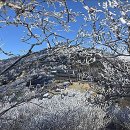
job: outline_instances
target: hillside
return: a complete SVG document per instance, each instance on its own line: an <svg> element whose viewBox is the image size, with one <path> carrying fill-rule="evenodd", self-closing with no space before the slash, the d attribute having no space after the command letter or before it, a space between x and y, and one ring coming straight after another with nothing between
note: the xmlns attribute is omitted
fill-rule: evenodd
<svg viewBox="0 0 130 130"><path fill-rule="evenodd" d="M3 91L1 92L6 91L4 94L8 92L7 91L6 88L12 89L17 88L17 91L20 91L27 87L31 90L35 89L36 88L46 88L50 87L50 89L54 88L54 83L60 81L58 82L67 81L82 81L91 82L99 84L102 84L102 86L107 87L109 83L109 86L113 87L113 79L115 83L118 87L121 83L120 78L124 73L114 69L114 67L121 69L123 68L123 62L120 60L115 58L113 59L108 59L98 50L87 49L80 47L69 47L63 46L59 47L56 47L49 50L46 49L42 51L34 53L26 57L19 62L15 65L10 68L9 71L5 72L1 77L0 82L1 86L0 90ZM0 72L1 72L13 64L20 57L18 57L6 60L0 62ZM11 89L10 91L9 89L10 93L11 95ZM117 72L115 71L118 71L118 75ZM108 84L106 83L109 82Z"/></svg>
<svg viewBox="0 0 130 130"><path fill-rule="evenodd" d="M32 53L32 54L22 59L16 64L7 70L7 68L17 61L21 57L16 57L6 60L0 61L0 72L5 72L1 75L0 82L0 100L1 108L0 115L2 116L10 110L22 109L22 106L18 107L20 105L27 102L29 103L37 99L42 101L46 100L45 102L53 101L61 96L59 102L63 102L61 100L65 98L71 98L77 101L78 96L76 100L75 96L78 92L80 95L84 95L84 101L83 106L85 106L86 102L90 105L90 104L102 106L108 109L108 107L118 102L118 105L121 106L120 99L122 102L122 97L128 97L130 94L129 87L129 79L128 72L125 72L124 69L126 66L123 61L117 58L109 58L112 56L106 53L101 53L100 50L90 49L85 48L76 46L66 47L68 46L58 46L60 47L55 47L51 49L46 49L39 52ZM129 106L129 103L126 103L124 107ZM104 126L98 126L97 129L102 127ZM92 109L96 109L94 105ZM100 111L104 112L101 108ZM107 102L107 107L105 106ZM127 82L123 82L127 80Z"/></svg>

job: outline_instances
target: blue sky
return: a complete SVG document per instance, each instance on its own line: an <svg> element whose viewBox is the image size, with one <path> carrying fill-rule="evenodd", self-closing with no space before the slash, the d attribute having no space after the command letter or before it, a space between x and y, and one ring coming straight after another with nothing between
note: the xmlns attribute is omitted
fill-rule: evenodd
<svg viewBox="0 0 130 130"><path fill-rule="evenodd" d="M24 28L20 27L10 26L5 26L7 27L0 28L0 46L2 46L2 48L6 51L10 52L14 52L16 54L23 54L22 51L24 50L28 50L28 49L30 46L25 43L21 42L20 38L24 35ZM78 22L70 24L71 28L71 30L74 30L70 32L61 32L62 35L68 38L73 39L75 37L76 33L81 25L83 24L83 19L80 17L78 17L77 20ZM71 9L77 11L83 11L84 13L88 13L87 12L83 7L81 3L72 2L72 0L68 0L67 2L69 9ZM86 4L90 6L96 6L97 4L97 0L86 0ZM47 45L45 44L41 44L43 45L34 48L34 52L35 51L41 50L47 47ZM8 58L7 57L7 56L1 53L0 54L0 59Z"/></svg>

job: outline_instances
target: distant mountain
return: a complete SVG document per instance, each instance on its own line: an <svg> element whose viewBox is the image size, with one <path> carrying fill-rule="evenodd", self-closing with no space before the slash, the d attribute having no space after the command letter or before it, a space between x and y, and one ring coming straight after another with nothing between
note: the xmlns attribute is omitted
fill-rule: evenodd
<svg viewBox="0 0 130 130"><path fill-rule="evenodd" d="M125 63L121 60L117 58L107 58L111 56L110 55L106 53L102 54L100 50L90 49L85 48L77 46L73 46L69 47L65 46L58 46L60 47L55 47L51 49L47 49L31 54L28 56L20 60L17 64L13 65L20 57L16 57L9 59L0 61L0 72L2 72L8 68L9 67L10 67L5 73L1 75L0 82L0 91L1 97L3 97L7 95L10 96L15 93L19 93L20 91L20 95L24 94L24 89L28 87L31 91L36 89L40 89L42 88L46 90L44 92L42 89L42 93L40 93L39 92L40 96L44 93L46 93L47 89L55 89L55 84L54 86L55 81L65 82L82 81L91 82L96 83L106 89L105 91L107 91L108 87L113 88L117 86L118 91L123 88L121 87L124 82L124 80L128 80L129 82L129 78L123 68ZM128 81L125 85L129 85ZM129 94L128 92L127 95Z"/></svg>

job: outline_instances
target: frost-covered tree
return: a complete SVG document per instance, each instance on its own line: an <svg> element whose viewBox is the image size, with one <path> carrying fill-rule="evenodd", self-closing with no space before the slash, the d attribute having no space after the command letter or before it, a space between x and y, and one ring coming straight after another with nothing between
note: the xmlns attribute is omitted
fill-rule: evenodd
<svg viewBox="0 0 130 130"><path fill-rule="evenodd" d="M69 23L75 22L74 21L75 17L79 14L75 12L68 8L68 4L66 0L27 0L29 1L23 0L0 0L0 28L4 28L7 26L12 26L17 28L22 27L25 31L25 35L21 38L22 42L29 45L30 47L24 55L15 59L14 59L13 63L10 64L6 66L2 69L0 73L1 79L0 84L1 90L2 88L3 82L3 78L8 77L8 78L17 77L16 75L16 71L24 65L20 66L19 67L12 70L11 69L16 65L23 59L29 56L32 52L36 45L37 46L43 44L47 44L47 45L49 49L53 46L58 45L60 42L69 44L71 41L64 36L60 34L56 33L58 29L66 31L68 31L69 27ZM20 99L15 99L16 103L6 110L2 112L0 112L0 116L1 116L7 111L12 108L17 106L25 101L25 96ZM6 55L11 56L15 56L13 52L8 52L1 47L0 48L0 52L5 54ZM12 97L16 97L17 93L15 90L16 88L11 93ZM19 87L16 85L23 82L20 81L20 80L19 81L11 85ZM27 98L26 101L28 101L36 97L32 95L29 99L29 100ZM4 96L7 98L8 97L6 91ZM31 73L36 73L34 68ZM3 92L0 92L1 97L3 97ZM12 72L13 76L9 76ZM22 94L19 90L19 94ZM30 66L27 67L30 68Z"/></svg>
<svg viewBox="0 0 130 130"><path fill-rule="evenodd" d="M91 26L91 29L87 30L87 27L85 31L83 26L82 30L83 29L84 31L84 38L88 37L92 38L91 42L92 42L94 47L98 47L102 49L109 49L113 54L117 56L124 55L129 56L130 40L130 2L126 0L108 0L103 2L99 1L98 6L94 7L90 7L86 5L84 5L84 8L89 12L87 13L89 14L85 15L84 20L86 21L86 25Z"/></svg>
<svg viewBox="0 0 130 130"><path fill-rule="evenodd" d="M99 1L97 6L93 7L90 6L83 2L84 7L88 13L87 14L83 14L84 18L86 24L83 25L79 31L78 36L85 42L87 43L89 37L89 43L93 48L97 48L101 50L103 52L107 51L110 55L103 56L105 61L106 60L109 64L109 65L113 67L113 69L106 67L105 72L100 75L102 79L100 83L104 85L106 90L105 93L107 100L110 100L111 97L117 97L115 98L124 97L128 97L130 96L129 91L129 76L130 78L129 69L129 63L123 62L121 64L120 60L120 56L125 56L125 59L129 60L128 59L130 55L130 1L128 0L107 0L103 2ZM118 61L117 59L118 56Z"/></svg>
<svg viewBox="0 0 130 130"><path fill-rule="evenodd" d="M9 70L23 59L32 54L34 47L43 44L47 44L50 49L54 46L61 44L71 45L72 41L76 46L84 44L86 48L90 48L94 50L92 54L85 53L87 54L80 55L80 49L77 55L68 60L73 62L73 66L80 66L78 72L82 73L84 72L82 65L94 66L94 63L97 63L96 58L101 60L99 63L102 63L105 68L97 69L97 73L95 69L91 68L92 73L90 72L92 79L92 81L96 82L100 85L104 85L105 89L102 94L104 95L106 100L108 100L112 97L116 95L121 97L130 96L129 89L128 87L130 83L129 64L117 59L117 57L122 56L129 56L130 51L130 1L120 0L107 0L103 2L99 1L97 5L93 7L87 4L85 0L73 0L71 1L74 5L76 1L81 5L83 10L78 11L74 10L71 10L71 6L69 5L67 0L31 0L27 1L23 0L0 0L0 27L3 28L6 26L23 27L25 30L25 35L21 39L25 44L29 44L30 48L27 53L20 57L9 66L0 72L0 76L6 74ZM55 30L60 29L65 31L69 31L70 27L74 22L81 22L82 26L77 31L77 36L73 39L69 39L62 34ZM13 52L9 53L4 50L0 47L0 51L5 54L10 56L14 56ZM26 100L21 100L9 108L10 109L20 104ZM55 51L59 54L63 54L65 53L57 51ZM83 55L87 55L89 58L85 59ZM34 76L34 78L40 79L41 77ZM51 56L56 55L56 53L51 53ZM66 53L70 54L66 49ZM28 82L29 86L32 83ZM28 68L33 66L29 65ZM18 82L22 82L19 79ZM58 56L59 60L61 60ZM97 74L96 76L93 74ZM64 63L63 61L60 62Z"/></svg>
<svg viewBox="0 0 130 130"><path fill-rule="evenodd" d="M41 1L31 0L27 1L23 0L1 0L0 3L0 27L2 28L6 26L12 26L19 27L23 27L25 31L25 35L21 38L22 42L23 42L30 45L31 46L29 52L36 46L47 43L48 44L48 48L51 48L52 44L53 41L55 45L58 41L57 40L59 37L61 41L67 42L68 40L67 38L63 36L58 34L56 30L59 28L62 30L66 30L67 31L69 27L68 24L68 23L73 22L77 14L77 13L68 8L67 1L65 0L39 0ZM6 54L11 55L11 54L6 53L1 47L1 51Z"/></svg>
<svg viewBox="0 0 130 130"><path fill-rule="evenodd" d="M74 5L76 1L84 6L82 6L86 11L85 13L83 10L79 11L72 10L69 2L65 0L42 0L38 1L34 0L27 1L21 0L22 1L12 0L1 0L0 4L1 8L0 23L1 29L5 26L9 26L22 27L25 29L25 35L21 38L22 42L30 45L30 49L28 50L27 55L32 51L34 47L43 44L47 44L49 49L50 47L61 43L59 42L71 44L73 41L77 45L81 44L85 44L86 47L98 48L104 51L106 50L110 53L111 52L115 56L119 56L123 55L125 56L129 56L130 32L130 18L129 14L130 10L130 6L129 1L125 0L124 1L120 0L110 0L102 2L103 1L97 1L98 4L93 7L90 7L89 4L82 0L76 0L78 1L73 0L71 1ZM73 22L79 22L83 23L80 29L77 28L77 36L73 39L69 39L64 36L55 30L60 29L68 31L72 27L69 27L71 22L73 25ZM14 53L9 53L0 48L1 52L10 56ZM79 21L77 19L78 16L82 19Z"/></svg>
<svg viewBox="0 0 130 130"><path fill-rule="evenodd" d="M39 0L41 1L31 0L27 1L23 0L1 0L0 3L0 27L3 28L7 26L12 26L17 28L21 26L24 30L25 36L21 37L21 41L24 43L29 45L30 47L26 52L26 54L18 60L15 64L23 58L29 55L35 47L40 45L43 44L47 44L47 48L51 48L51 47L61 43L65 43L69 44L75 40L70 40L56 31L59 29L62 31L68 31L69 29L69 23L73 23L79 12L75 12L68 8L68 5L66 0ZM6 55L10 56L14 56L14 52L8 52L1 47L0 48L0 52L5 54ZM6 71L4 71L0 74L2 74Z"/></svg>

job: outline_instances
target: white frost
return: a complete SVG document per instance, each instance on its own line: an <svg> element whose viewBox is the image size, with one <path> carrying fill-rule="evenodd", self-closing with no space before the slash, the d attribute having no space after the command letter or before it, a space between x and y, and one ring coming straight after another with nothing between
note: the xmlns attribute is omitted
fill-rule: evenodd
<svg viewBox="0 0 130 130"><path fill-rule="evenodd" d="M85 9L88 10L89 10L89 7L88 6L84 6Z"/></svg>
<svg viewBox="0 0 130 130"><path fill-rule="evenodd" d="M120 20L122 24L126 24L126 22L122 16L120 19Z"/></svg>

